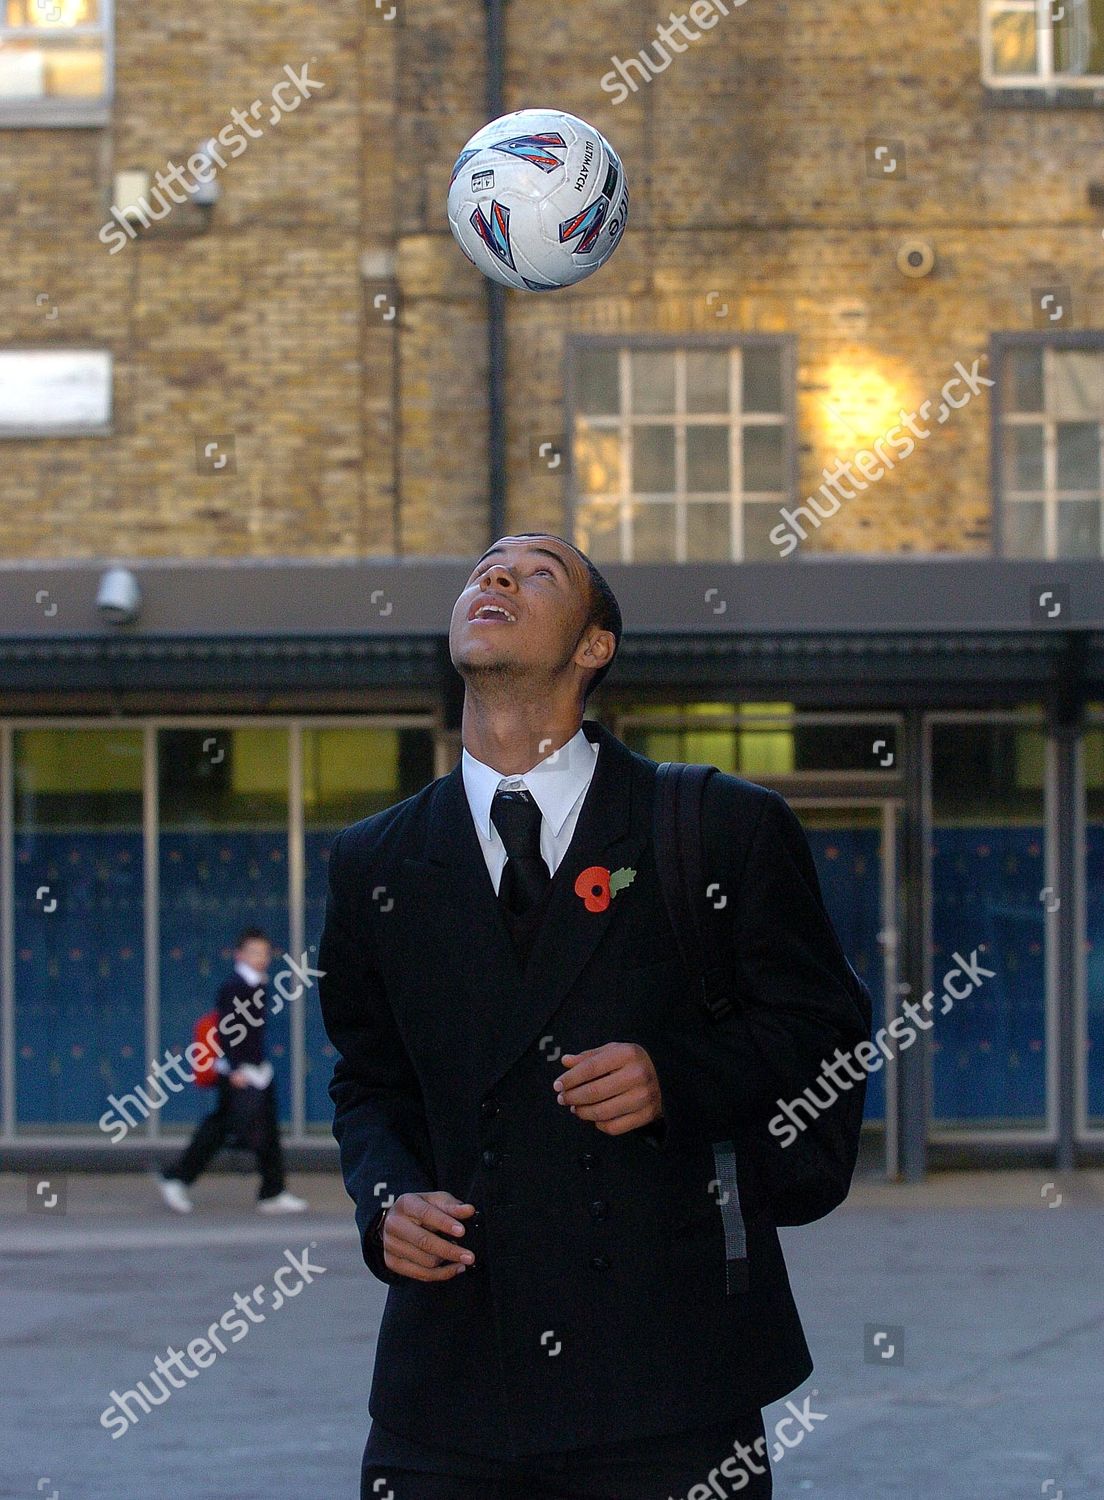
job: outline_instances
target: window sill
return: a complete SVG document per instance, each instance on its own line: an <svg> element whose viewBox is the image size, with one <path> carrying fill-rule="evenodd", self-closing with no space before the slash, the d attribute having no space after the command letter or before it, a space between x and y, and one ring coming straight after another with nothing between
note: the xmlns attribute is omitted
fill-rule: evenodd
<svg viewBox="0 0 1104 1500"><path fill-rule="evenodd" d="M1070 87L1059 84L1005 87L982 84L983 107L996 109L1104 109L1104 79L1099 84L1091 87Z"/></svg>
<svg viewBox="0 0 1104 1500"><path fill-rule="evenodd" d="M104 101L36 101L30 102L0 102L0 130L18 129L103 128L111 123L111 105Z"/></svg>

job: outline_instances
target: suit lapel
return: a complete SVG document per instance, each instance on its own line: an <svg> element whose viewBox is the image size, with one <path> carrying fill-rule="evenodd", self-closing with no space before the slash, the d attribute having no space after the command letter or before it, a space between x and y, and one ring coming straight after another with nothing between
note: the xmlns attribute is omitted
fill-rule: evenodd
<svg viewBox="0 0 1104 1500"><path fill-rule="evenodd" d="M598 756L569 847L552 878L543 920L523 972L498 903L468 805L460 763L439 784L432 806L423 858L405 860L408 877L428 881L437 893L442 926L426 939L446 944L467 993L467 1013L481 1093L491 1087L542 1033L621 910L634 899L632 883L622 888L602 910L590 911L574 888L579 875L593 865L614 871L635 866L650 833L650 809L641 804L632 756L625 746L596 721L582 721L587 738L600 744Z"/></svg>

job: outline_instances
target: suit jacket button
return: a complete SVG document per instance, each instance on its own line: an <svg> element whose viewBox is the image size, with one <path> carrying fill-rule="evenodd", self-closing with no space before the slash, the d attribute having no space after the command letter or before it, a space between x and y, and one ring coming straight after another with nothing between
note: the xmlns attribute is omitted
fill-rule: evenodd
<svg viewBox="0 0 1104 1500"><path fill-rule="evenodd" d="M594 1255L591 1260L591 1265L594 1270L608 1270L611 1266L611 1261L606 1255Z"/></svg>
<svg viewBox="0 0 1104 1500"><path fill-rule="evenodd" d="M499 1164L500 1156L498 1152L489 1149L482 1152L482 1158L484 1165L488 1168L494 1168Z"/></svg>
<svg viewBox="0 0 1104 1500"><path fill-rule="evenodd" d="M474 1229L482 1229L484 1222L482 1210L476 1209L474 1213L465 1221L467 1226Z"/></svg>
<svg viewBox="0 0 1104 1500"><path fill-rule="evenodd" d="M491 1100L484 1100L480 1107L481 1116L485 1119L490 1119L494 1118L499 1114L500 1106L497 1101Z"/></svg>
<svg viewBox="0 0 1104 1500"><path fill-rule="evenodd" d="M589 1205L589 1210L591 1217L597 1220L605 1219L608 1213L608 1204L606 1200L598 1199L593 1201Z"/></svg>
<svg viewBox="0 0 1104 1500"><path fill-rule="evenodd" d="M585 1170L593 1170L597 1165L597 1156L592 1152L587 1151L580 1154L579 1159L580 1166Z"/></svg>

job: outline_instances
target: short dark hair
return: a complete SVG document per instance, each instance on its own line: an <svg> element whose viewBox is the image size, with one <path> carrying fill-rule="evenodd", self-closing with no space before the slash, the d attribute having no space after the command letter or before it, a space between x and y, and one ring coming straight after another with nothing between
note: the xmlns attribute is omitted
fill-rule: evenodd
<svg viewBox="0 0 1104 1500"><path fill-rule="evenodd" d="M266 942L271 948L272 944L266 932L258 926L248 926L240 932L235 943L235 951L239 950L248 942L257 940Z"/></svg>
<svg viewBox="0 0 1104 1500"><path fill-rule="evenodd" d="M553 533L515 533L518 538L535 538L543 536L562 542L577 555L585 567L589 584L588 614L583 628L594 625L613 634L615 639L615 650L609 661L602 667L592 673L584 691L583 704L608 673L616 657L622 635L623 623L619 604L608 582L586 554L565 538Z"/></svg>

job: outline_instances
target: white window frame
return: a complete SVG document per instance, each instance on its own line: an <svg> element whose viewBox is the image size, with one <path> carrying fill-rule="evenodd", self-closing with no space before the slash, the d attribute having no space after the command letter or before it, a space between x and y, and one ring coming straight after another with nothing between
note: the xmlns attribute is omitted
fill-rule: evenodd
<svg viewBox="0 0 1104 1500"><path fill-rule="evenodd" d="M62 96L47 96L35 99L6 98L0 94L0 129L33 128L98 128L110 123L114 89L114 0L100 0L101 20L53 32L30 26L9 26L0 19L0 43L11 40L42 39L52 36L96 36L102 39L104 63L104 93L98 98L73 98Z"/></svg>
<svg viewBox="0 0 1104 1500"><path fill-rule="evenodd" d="M1038 348L1042 355L1043 413L1010 411L1002 393L998 407L995 440L1001 447L995 454L1000 478L996 497L1002 512L1000 527L1003 554L1018 559L1023 555L1009 553L1003 541L1008 513L1017 505L1043 505L1043 560L1089 561L1093 559L1058 552L1058 507L1064 502L1094 502L1104 508L1104 412L1095 418L1098 431L1100 485L1094 490L1075 491L1061 490L1058 484L1058 419L1046 411L1048 389L1053 378L1051 368L1053 356L1072 351L1092 354L1104 364L1104 343L1080 347L1050 342L1042 337L1023 342L1019 347ZM1043 435L1043 486L1041 492L1018 494L1012 485L1003 450L1004 432L1015 427L1041 428ZM1100 517L1102 557L1104 553L1104 518ZM1007 356L1011 346L1005 345L1002 352ZM1001 377L1005 367L1002 359Z"/></svg>
<svg viewBox="0 0 1104 1500"><path fill-rule="evenodd" d="M1056 22L1056 8L1068 11L1081 7L1084 15L1091 0L980 0L982 68L983 82L987 88L995 90L1098 90L1104 96L1104 73L1084 74L1056 71L1054 64L1054 29ZM1035 13L1035 29L1037 42L1036 69L1030 73L1004 74L995 72L993 53L993 18L999 14L1029 14Z"/></svg>
<svg viewBox="0 0 1104 1500"><path fill-rule="evenodd" d="M619 434L620 480L617 492L606 495L583 494L573 487L571 524L573 531L577 513L596 499L618 504L619 562L634 562L633 506L654 503L675 505L675 555L670 562L703 561L687 558L687 508L698 503L729 505L729 556L707 561L745 561L744 512L749 505L782 506L792 499L794 488L794 432L792 343L784 336L751 336L740 340L686 339L610 341L618 354L619 413L594 415L573 404L568 413L568 447L573 456L576 419L583 417L593 429ZM720 427L729 430L729 487L727 493L689 491L686 480L686 433L690 427ZM675 431L675 486L671 492L655 493L632 490L635 430L643 426L672 426ZM691 413L686 411L687 355L710 350L728 352L730 405L726 413ZM744 350L768 345L778 348L782 363L782 409L778 412L745 412L742 405ZM783 487L776 491L745 492L743 433L750 427L778 427L783 431ZM632 356L644 353L670 354L674 361L675 409L671 412L633 412ZM603 345L605 340L583 338L574 346L575 355Z"/></svg>

